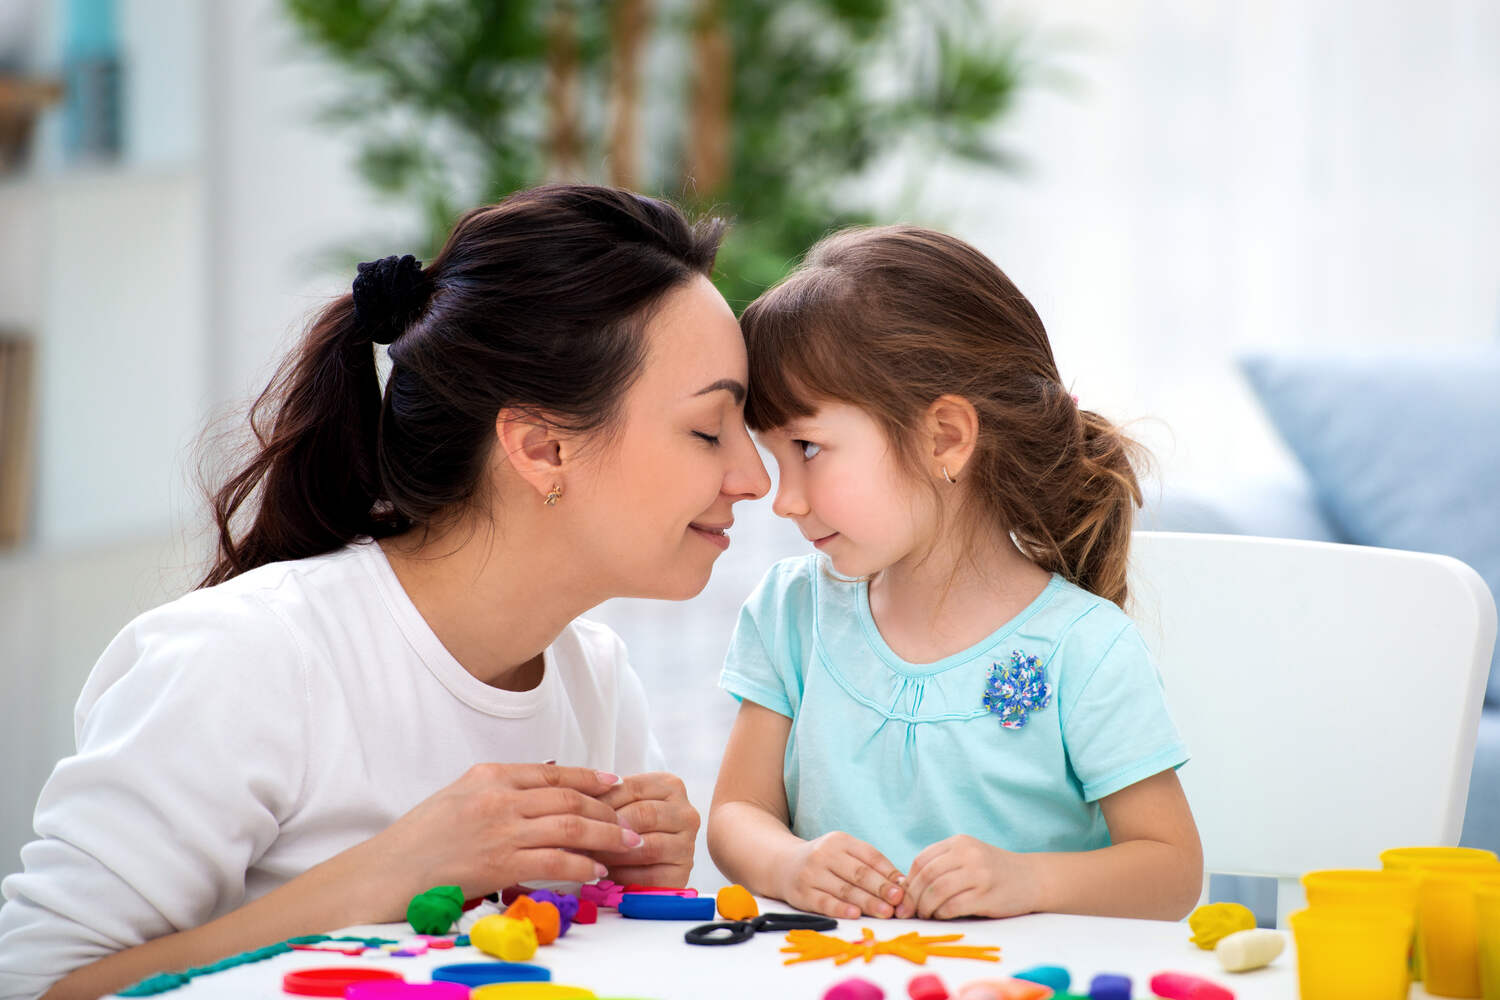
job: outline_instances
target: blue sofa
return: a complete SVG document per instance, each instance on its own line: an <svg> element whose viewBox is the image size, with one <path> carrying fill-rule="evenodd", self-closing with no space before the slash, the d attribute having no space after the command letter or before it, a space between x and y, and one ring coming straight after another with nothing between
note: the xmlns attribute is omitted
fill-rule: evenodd
<svg viewBox="0 0 1500 1000"><path fill-rule="evenodd" d="M1262 481L1165 490L1143 513L1142 528L1300 538L1443 553L1466 561L1486 580L1492 594L1500 593L1500 346L1389 357L1261 357L1242 360L1241 370L1273 426L1298 460L1303 476L1283 482ZM1500 646L1497 642L1478 738L1461 844L1500 851Z"/></svg>

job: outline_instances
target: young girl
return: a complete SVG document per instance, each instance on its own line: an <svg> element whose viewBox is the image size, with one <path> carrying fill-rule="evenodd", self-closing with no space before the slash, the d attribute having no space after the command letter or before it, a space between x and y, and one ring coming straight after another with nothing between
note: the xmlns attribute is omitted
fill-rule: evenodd
<svg viewBox="0 0 1500 1000"><path fill-rule="evenodd" d="M964 242L927 229L897 227L840 232L816 245L798 272L751 304L741 319L752 373L746 417L780 467L774 512L795 522L818 552L776 564L742 608L720 683L743 703L725 752L709 820L709 849L723 874L757 892L833 916L1003 917L1040 910L1179 919L1199 897L1203 863L1196 828L1173 769L1187 760L1146 647L1123 611L1133 506L1141 501L1126 438L1107 420L1078 406L1061 381L1042 323L1031 305L992 262Z"/></svg>

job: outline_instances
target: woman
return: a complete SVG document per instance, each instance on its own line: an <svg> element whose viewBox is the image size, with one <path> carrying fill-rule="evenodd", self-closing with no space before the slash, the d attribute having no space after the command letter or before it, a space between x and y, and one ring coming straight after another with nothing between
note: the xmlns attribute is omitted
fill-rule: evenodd
<svg viewBox="0 0 1500 1000"><path fill-rule="evenodd" d="M531 878L686 884L699 818L650 735L643 692L614 633L576 617L611 596L687 599L705 586L738 500L764 495L769 480L742 423L747 356L731 310L708 281L721 227L691 226L669 205L622 191L566 185L523 192L463 217L430 267L399 257L361 265L351 293L328 305L251 413L260 449L214 498L220 551L200 590L137 618L107 649L85 686L75 716L79 752L59 764L37 804L37 839L22 850L25 871L6 880L0 920L0 996L94 997L161 970L182 968L306 932L401 918L412 895L438 884L459 884L470 897ZM389 344L390 376L381 389L373 344Z"/></svg>

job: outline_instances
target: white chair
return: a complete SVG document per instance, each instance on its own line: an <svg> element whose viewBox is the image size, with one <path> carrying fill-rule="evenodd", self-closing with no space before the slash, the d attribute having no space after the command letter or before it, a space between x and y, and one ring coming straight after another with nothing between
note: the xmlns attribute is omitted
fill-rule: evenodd
<svg viewBox="0 0 1500 1000"><path fill-rule="evenodd" d="M1132 549L1130 610L1158 661L1170 708L1193 757L1179 772L1200 830L1208 872L1276 877L1278 925L1306 901L1297 878L1309 869L1378 867L1380 850L1401 845L1454 845L1460 837L1479 717L1496 629L1496 606L1482 578L1466 564L1445 556L1317 542L1219 535L1137 532Z"/></svg>

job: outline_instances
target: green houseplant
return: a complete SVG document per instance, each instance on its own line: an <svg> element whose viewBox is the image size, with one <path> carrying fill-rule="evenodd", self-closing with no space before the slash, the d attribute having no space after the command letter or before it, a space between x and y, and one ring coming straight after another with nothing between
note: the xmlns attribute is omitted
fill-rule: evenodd
<svg viewBox="0 0 1500 1000"><path fill-rule="evenodd" d="M304 41L344 70L348 89L326 112L329 121L359 132L359 171L374 188L419 210L424 230L416 244L430 256L462 209L551 178L625 185L733 218L736 227L723 249L716 279L728 299L739 307L782 276L803 250L833 226L880 220L883 206L864 203L850 192L882 154L914 146L1003 168L1008 159L988 138L1027 77L1018 34L986 25L976 4L963 0L900 4L882 0L805 0L799 3L641 0L526 2L522 0L283 0Z"/></svg>

